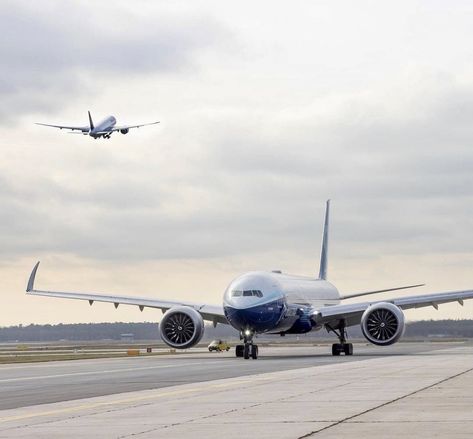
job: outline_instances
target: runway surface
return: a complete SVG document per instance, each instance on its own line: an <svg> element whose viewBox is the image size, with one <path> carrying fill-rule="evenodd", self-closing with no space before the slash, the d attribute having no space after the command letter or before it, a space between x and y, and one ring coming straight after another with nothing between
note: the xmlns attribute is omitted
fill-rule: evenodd
<svg viewBox="0 0 473 439"><path fill-rule="evenodd" d="M49 372L46 365L2 368L1 377L15 369L14 377L3 378L2 387L7 383L22 390L22 402L27 403L25 383L37 385L44 381L34 394L42 391L51 397L50 387L63 399L85 380L92 379L96 384L106 380L117 385L121 379L133 381L134 375L147 376L147 369L157 378L148 382L149 390L134 391L53 403L34 405L0 411L0 438L132 438L149 439L158 437L168 439L188 437L225 438L252 437L278 439L361 437L371 439L397 439L401 437L470 439L473 435L473 345L464 343L450 344L402 344L381 352L373 347L359 347L357 358L334 358L314 353L312 348L269 348L262 360L250 361L201 353L177 357L100 361L78 363L64 362L62 371ZM220 368L223 375L234 375L234 378L210 379ZM176 385L167 380L178 375L185 382ZM99 394L112 389L105 387L97 390ZM70 365L78 368L69 372Z"/></svg>
<svg viewBox="0 0 473 439"><path fill-rule="evenodd" d="M142 390L155 389L172 386L272 372L357 361L388 356L397 356L408 355L451 347L451 344L437 343L401 343L393 346L383 348L364 344L355 345L355 355L351 357L333 357L329 354L330 346L308 347L261 347L259 360L246 360L234 358L233 350L228 353L209 353L201 350L197 353L185 353L162 356L91 360L59 361L44 363L9 365L0 365L0 410L121 393Z"/></svg>

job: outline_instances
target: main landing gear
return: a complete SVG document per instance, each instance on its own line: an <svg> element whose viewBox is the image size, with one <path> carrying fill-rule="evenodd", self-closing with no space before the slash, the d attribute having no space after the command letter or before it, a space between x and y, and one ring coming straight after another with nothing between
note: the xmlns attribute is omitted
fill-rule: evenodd
<svg viewBox="0 0 473 439"><path fill-rule="evenodd" d="M340 343L332 344L332 356L339 356L342 352L347 356L353 355L353 343L346 343L346 336L347 336L345 323L346 322L342 321L339 326L338 331L330 326L331 325L326 325L327 329L335 333L339 339Z"/></svg>
<svg viewBox="0 0 473 439"><path fill-rule="evenodd" d="M258 358L258 346L255 344L253 344L253 333L246 334L246 330L245 333L239 336L243 339L244 343L236 346L235 351L236 357L242 357L245 359L249 359L250 357L255 360Z"/></svg>

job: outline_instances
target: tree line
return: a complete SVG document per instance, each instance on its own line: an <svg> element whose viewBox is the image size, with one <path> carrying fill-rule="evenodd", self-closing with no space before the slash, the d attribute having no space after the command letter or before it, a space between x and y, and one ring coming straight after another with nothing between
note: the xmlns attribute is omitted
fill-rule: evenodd
<svg viewBox="0 0 473 439"><path fill-rule="evenodd" d="M152 340L156 341L160 339L159 335L158 324L150 322L134 323L117 322L115 323L91 323L44 325L33 324L4 327L0 327L0 342L66 341L87 341L110 340L121 340L125 334L129 334L136 340ZM407 323L405 337L448 337L473 338L473 320L427 320ZM204 340L219 338L231 339L238 338L238 332L233 328L227 325L219 325L215 328L211 326L206 326ZM306 338L327 338L327 333L322 330L302 336ZM357 338L363 337L359 326L349 328L349 336ZM287 339L294 338L288 336Z"/></svg>

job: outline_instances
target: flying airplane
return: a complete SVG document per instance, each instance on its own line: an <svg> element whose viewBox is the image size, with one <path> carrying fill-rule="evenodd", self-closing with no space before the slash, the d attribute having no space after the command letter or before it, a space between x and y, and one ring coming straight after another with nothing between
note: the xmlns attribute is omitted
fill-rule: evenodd
<svg viewBox="0 0 473 439"><path fill-rule="evenodd" d="M113 116L109 116L96 125L93 122L90 111L88 111L89 122L89 126L71 126L55 125L40 123L35 123L38 125L63 129L71 130L70 133L88 135L94 138L94 139L101 138L109 139L113 133L118 131L123 134L127 134L130 129L143 127L144 126L152 125L160 123L159 121L144 124L132 125L116 126L116 118Z"/></svg>
<svg viewBox="0 0 473 439"><path fill-rule="evenodd" d="M404 332L405 322L403 310L431 306L437 309L439 304L453 302L463 305L464 300L473 298L473 290L445 292L355 303L345 303L350 298L416 287L424 285L413 285L347 294L340 294L336 287L327 280L330 199L326 205L319 273L318 277L289 275L277 270L270 272L248 272L234 279L224 292L222 305L214 306L204 303L196 303L185 301L173 301L125 296L35 290L34 284L39 262L33 268L26 290L29 295L86 300L92 305L96 301L113 303L116 308L121 304L138 306L141 311L146 307L161 309L164 314L159 325L159 332L164 343L173 348L186 349L196 345L204 334L204 320L219 324L229 324L239 331L242 343L236 346L236 357L258 359L258 347L254 340L256 335L265 333L274 334L301 334L324 328L337 336L339 342L332 345L332 355L353 355L353 345L347 341L346 327L360 325L365 338L374 345L385 346L398 342Z"/></svg>

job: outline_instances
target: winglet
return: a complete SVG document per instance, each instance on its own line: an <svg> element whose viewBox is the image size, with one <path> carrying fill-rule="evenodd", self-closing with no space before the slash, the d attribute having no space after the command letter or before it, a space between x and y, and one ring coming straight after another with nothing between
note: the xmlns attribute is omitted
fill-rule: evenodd
<svg viewBox="0 0 473 439"><path fill-rule="evenodd" d="M34 285L36 273L38 269L40 262L39 260L35 265L31 273L27 286L26 292L29 292L34 290Z"/></svg>
<svg viewBox="0 0 473 439"><path fill-rule="evenodd" d="M89 123L91 132L94 128L94 125L91 115L90 111L88 111Z"/></svg>
<svg viewBox="0 0 473 439"><path fill-rule="evenodd" d="M326 280L327 276L328 247L329 227L330 202L330 198L326 203L325 219L324 222L323 237L321 255L320 262L319 279Z"/></svg>

